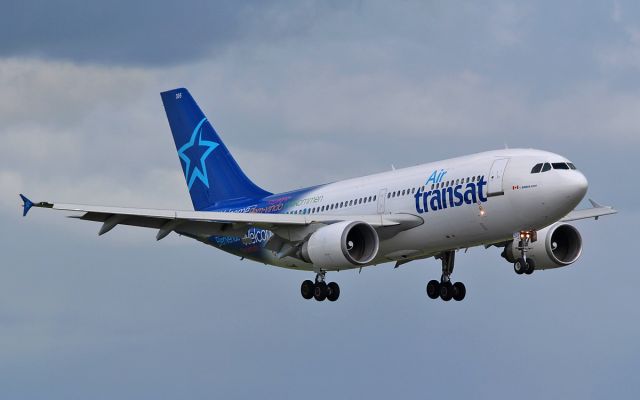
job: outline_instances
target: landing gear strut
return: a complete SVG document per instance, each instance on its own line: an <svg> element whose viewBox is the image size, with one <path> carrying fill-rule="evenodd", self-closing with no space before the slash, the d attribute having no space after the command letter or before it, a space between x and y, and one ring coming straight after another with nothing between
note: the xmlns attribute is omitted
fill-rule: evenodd
<svg viewBox="0 0 640 400"><path fill-rule="evenodd" d="M453 271L455 260L455 251L448 251L443 253L441 257L442 265L442 273L440 281L434 280L429 281L426 288L427 294L429 298L434 299L440 298L445 301L449 301L452 299L459 301L464 300L466 293L466 286L461 282L452 283L450 278Z"/></svg>
<svg viewBox="0 0 640 400"><path fill-rule="evenodd" d="M325 271L321 271L316 274L315 282L308 280L304 281L301 286L301 294L303 298L308 299L314 298L318 301L323 301L326 299L333 302L339 298L340 292L339 286L336 282L325 283Z"/></svg>
<svg viewBox="0 0 640 400"><path fill-rule="evenodd" d="M537 239L536 231L520 231L520 239L516 248L520 252L520 256L514 264L514 269L515 273L520 275L524 273L528 275L532 274L535 269L535 263L534 259L527 257L527 253L530 249L529 244Z"/></svg>

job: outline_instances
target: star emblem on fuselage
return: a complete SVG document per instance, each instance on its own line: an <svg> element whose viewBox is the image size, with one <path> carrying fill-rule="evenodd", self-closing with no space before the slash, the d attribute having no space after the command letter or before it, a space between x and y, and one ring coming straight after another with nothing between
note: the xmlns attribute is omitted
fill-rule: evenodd
<svg viewBox="0 0 640 400"><path fill-rule="evenodd" d="M193 131L189 141L180 148L178 152L180 159L185 162L184 170L189 189L190 191L197 177L208 189L209 187L209 181L205 162L207 158L219 144L212 141L204 140L202 136L202 127L207 119L203 118L196 126Z"/></svg>

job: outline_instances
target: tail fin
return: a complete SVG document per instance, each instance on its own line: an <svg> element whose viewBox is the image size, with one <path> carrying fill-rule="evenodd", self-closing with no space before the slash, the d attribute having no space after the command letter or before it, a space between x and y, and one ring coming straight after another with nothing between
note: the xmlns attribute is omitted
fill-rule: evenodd
<svg viewBox="0 0 640 400"><path fill-rule="evenodd" d="M187 90L182 88L160 93L187 183L193 206L195 210L203 210L214 206L218 203L225 200L248 198L262 198L270 194L253 183L242 171L212 126Z"/></svg>

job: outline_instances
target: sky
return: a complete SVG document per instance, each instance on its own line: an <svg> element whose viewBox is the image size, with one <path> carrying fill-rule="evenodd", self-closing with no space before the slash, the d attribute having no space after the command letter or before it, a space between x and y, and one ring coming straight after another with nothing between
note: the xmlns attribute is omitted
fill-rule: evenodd
<svg viewBox="0 0 640 400"><path fill-rule="evenodd" d="M10 399L283 398L417 398L450 396L454 398L638 398L640 383L633 373L640 368L640 313L634 300L640 276L632 250L640 219L636 167L640 146L640 4L632 1L585 2L447 1L191 1L142 2L28 1L3 3L0 18L0 318L0 395ZM590 180L589 197L619 209L619 215L576 223L585 243L582 258L570 267L518 277L496 249L475 248L458 255L453 279L466 283L467 299L457 304L427 299L425 283L441 274L437 260L414 261L394 271L392 264L327 275L342 286L338 303L306 301L299 296L299 284L314 275L251 263L174 234L157 243L154 230L119 227L98 239L98 224L66 219L66 214L37 209L22 219L18 192L37 200L189 210L191 204L158 93L177 87L188 87L246 173L268 191L282 191L506 146L546 149L569 157Z"/></svg>

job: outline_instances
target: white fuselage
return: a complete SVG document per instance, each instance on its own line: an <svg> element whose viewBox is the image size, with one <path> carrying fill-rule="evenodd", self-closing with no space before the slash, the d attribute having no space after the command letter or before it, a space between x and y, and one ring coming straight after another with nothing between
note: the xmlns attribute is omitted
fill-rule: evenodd
<svg viewBox="0 0 640 400"><path fill-rule="evenodd" d="M376 214L408 214L422 218L424 223L411 229L380 238L379 254L369 265L393 261L417 259L435 255L443 251L504 242L511 239L516 232L543 228L557 221L575 208L585 195L587 187L586 178L576 169L553 169L539 173L531 173L533 166L542 163L569 163L566 158L550 152L525 149L506 149L475 154L323 185L309 191L304 198L281 212L292 214L355 215ZM314 270L313 266L292 257L279 258L272 254L262 254L259 261L287 268ZM478 186L482 180L481 192L476 196L468 195L466 203L461 200L469 183ZM440 198L433 199L435 190L441 193ZM454 193L457 186L459 194Z"/></svg>

